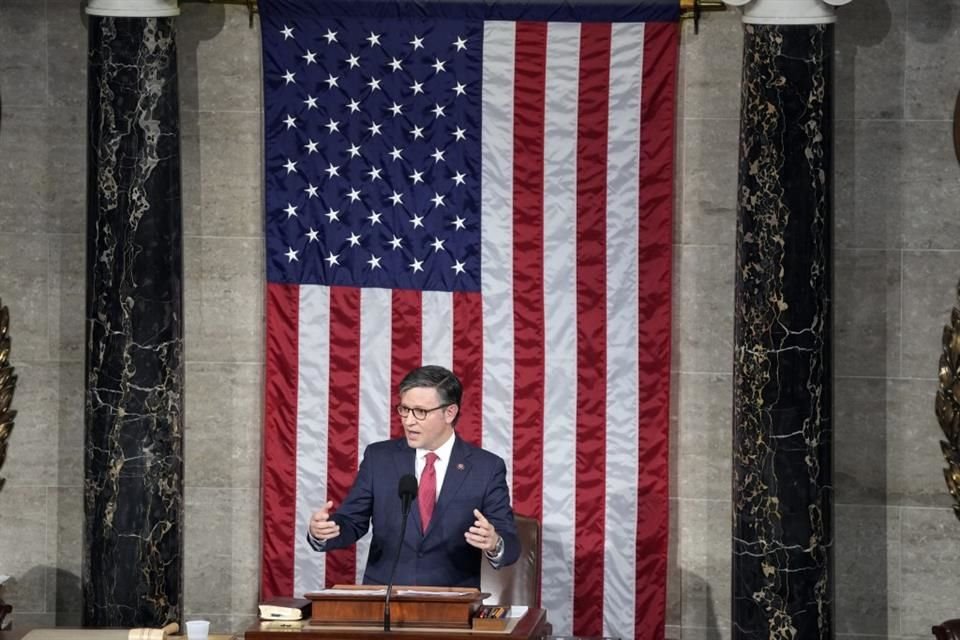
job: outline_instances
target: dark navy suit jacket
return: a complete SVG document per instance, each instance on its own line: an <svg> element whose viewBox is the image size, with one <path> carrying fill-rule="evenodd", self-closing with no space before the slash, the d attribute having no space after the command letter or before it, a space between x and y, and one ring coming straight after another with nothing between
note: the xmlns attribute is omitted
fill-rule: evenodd
<svg viewBox="0 0 960 640"><path fill-rule="evenodd" d="M428 531L422 533L418 504L414 500L407 520L406 531L394 580L395 585L480 586L482 551L466 543L464 534L474 523L473 509L478 509L493 525L504 541L504 554L499 566L506 566L518 560L520 549L506 479L505 463L499 456L469 444L455 436L455 442ZM404 437L372 444L366 448L356 479L347 497L330 517L340 526L340 535L325 542L324 551L351 546L366 533L372 520L373 536L363 582L367 584L386 584L398 549L402 516L398 487L400 476L415 473L415 449L408 446Z"/></svg>

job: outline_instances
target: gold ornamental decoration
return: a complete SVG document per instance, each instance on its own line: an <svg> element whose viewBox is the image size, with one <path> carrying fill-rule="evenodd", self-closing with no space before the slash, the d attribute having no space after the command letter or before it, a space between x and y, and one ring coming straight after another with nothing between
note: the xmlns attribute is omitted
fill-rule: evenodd
<svg viewBox="0 0 960 640"><path fill-rule="evenodd" d="M11 408L17 378L14 374L14 368L9 364L10 347L11 343L9 333L9 313L7 307L3 306L0 299L0 470L3 466L6 458L8 441L13 430L16 413ZM5 482L4 478L0 477L0 489L1 491Z"/></svg>
<svg viewBox="0 0 960 640"><path fill-rule="evenodd" d="M946 440L940 442L942 451L947 464L944 473L947 488L954 500L954 513L960 520L960 309L953 307L949 324L944 326L942 341L942 351L939 362L939 384L935 404L936 415ZM958 283L958 306L960 306L960 283Z"/></svg>

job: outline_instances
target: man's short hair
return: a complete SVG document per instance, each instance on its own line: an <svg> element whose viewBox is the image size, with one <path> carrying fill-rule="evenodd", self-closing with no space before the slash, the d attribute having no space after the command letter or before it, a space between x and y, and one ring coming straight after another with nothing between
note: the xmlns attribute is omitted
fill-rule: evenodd
<svg viewBox="0 0 960 640"><path fill-rule="evenodd" d="M453 372L443 367L435 365L427 365L413 370L407 374L399 384L398 391L401 395L412 388L436 388L439 400L442 404L449 405L455 404L460 407L463 391L461 382Z"/></svg>

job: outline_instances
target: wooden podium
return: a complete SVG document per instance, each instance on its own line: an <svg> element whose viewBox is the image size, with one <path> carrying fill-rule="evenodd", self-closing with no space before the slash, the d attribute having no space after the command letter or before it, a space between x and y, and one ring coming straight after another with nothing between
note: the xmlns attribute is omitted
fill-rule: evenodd
<svg viewBox="0 0 960 640"><path fill-rule="evenodd" d="M390 614L392 627L412 626L446 628L470 628L473 615L487 595L474 588L465 588L394 586L391 595ZM386 592L385 587L364 585L336 585L332 588L319 592L304 594L311 603L311 623L319 625L338 625L383 626L384 604Z"/></svg>
<svg viewBox="0 0 960 640"><path fill-rule="evenodd" d="M521 618L514 619L501 630L478 630L473 628L474 615L487 595L473 588L416 587L394 586L391 595L391 632L383 631L385 588L374 586L340 585L324 591L304 595L311 603L311 620L293 622L263 621L250 627L243 636L247 640L333 640L405 639L470 640L495 637L534 639L550 634L545 609L528 609Z"/></svg>

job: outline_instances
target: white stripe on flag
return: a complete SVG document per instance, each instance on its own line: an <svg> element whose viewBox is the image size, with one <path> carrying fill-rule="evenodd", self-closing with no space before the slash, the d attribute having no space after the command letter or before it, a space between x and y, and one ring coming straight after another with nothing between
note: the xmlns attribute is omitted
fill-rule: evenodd
<svg viewBox="0 0 960 640"><path fill-rule="evenodd" d="M638 261L640 101L643 66L643 24L613 24L611 38L609 124L607 162L607 356L606 388L607 398L605 539L604 550L604 635L631 635L634 628L637 495L636 485L638 472L637 435L639 427L638 285L639 273Z"/></svg>
<svg viewBox="0 0 960 640"><path fill-rule="evenodd" d="M294 596L324 588L325 570L324 554L315 552L306 541L306 527L310 515L325 504L327 480L327 442L329 374L329 291L327 287L304 285L300 287L299 305L296 482L296 519L294 530Z"/></svg>
<svg viewBox="0 0 960 640"><path fill-rule="evenodd" d="M392 399L390 359L391 345L391 323L384 320L392 317L392 290L376 288L361 288L359 387L358 426L358 461L362 460L364 449L372 443L389 439ZM369 533L357 542L356 565L356 583L361 584L366 565L371 537Z"/></svg>
<svg viewBox="0 0 960 640"><path fill-rule="evenodd" d="M573 560L576 522L570 515L575 500L576 410L577 403L576 258L576 188L577 102L579 46L579 24L549 24L546 57L544 156L546 160L544 183L544 225L545 383L543 481L542 602L555 629L571 630L574 590Z"/></svg>
<svg viewBox="0 0 960 640"><path fill-rule="evenodd" d="M482 270L483 330L482 443L485 448L501 456L506 462L508 473L508 486L512 486L514 349L513 332L512 264L513 254L512 204L513 200L513 108L515 23L509 22L487 22L485 26L483 52L481 205L483 213L481 251Z"/></svg>
<svg viewBox="0 0 960 640"><path fill-rule="evenodd" d="M431 291L423 291L422 296L422 365L438 365L453 370L453 298L449 292Z"/></svg>

